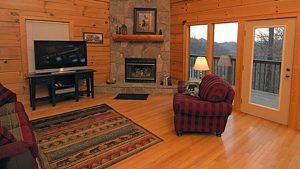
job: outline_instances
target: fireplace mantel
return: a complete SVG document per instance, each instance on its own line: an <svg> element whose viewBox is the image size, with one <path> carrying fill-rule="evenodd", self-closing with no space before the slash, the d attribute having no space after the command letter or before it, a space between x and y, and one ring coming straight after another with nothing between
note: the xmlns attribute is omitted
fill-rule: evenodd
<svg viewBox="0 0 300 169"><path fill-rule="evenodd" d="M164 36L162 35L141 35L129 34L125 35L119 34L113 34L112 37L113 40L119 42L126 42L124 41L133 42L163 42L164 40Z"/></svg>

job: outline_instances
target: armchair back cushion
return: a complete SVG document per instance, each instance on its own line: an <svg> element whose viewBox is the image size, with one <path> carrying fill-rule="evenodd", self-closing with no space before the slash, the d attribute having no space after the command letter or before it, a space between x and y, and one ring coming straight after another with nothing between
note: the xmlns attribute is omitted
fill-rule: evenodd
<svg viewBox="0 0 300 169"><path fill-rule="evenodd" d="M17 99L16 94L11 91L10 90L6 88L0 83L0 106L4 105L4 104L17 101Z"/></svg>
<svg viewBox="0 0 300 169"><path fill-rule="evenodd" d="M199 93L200 99L204 101L215 102L220 102L224 101L230 104L232 104L234 95L234 92L230 84L224 80L222 80L219 76L212 74L208 75L206 75L202 80L200 84Z"/></svg>

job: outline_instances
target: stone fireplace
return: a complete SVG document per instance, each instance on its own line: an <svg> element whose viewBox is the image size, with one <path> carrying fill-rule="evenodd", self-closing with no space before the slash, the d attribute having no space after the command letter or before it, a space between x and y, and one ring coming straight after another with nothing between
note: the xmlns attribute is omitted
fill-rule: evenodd
<svg viewBox="0 0 300 169"><path fill-rule="evenodd" d="M165 74L170 75L170 6L170 1L168 0L160 1L162 0L153 0L149 1L143 0L139 1L133 0L110 0L110 37L116 33L116 27L125 24L128 29L128 34L133 34L134 12L134 8L157 8L157 35L161 29L165 41L161 42L135 42L125 41L121 42L115 41L111 38L110 45L110 58L111 62L110 69L110 79L116 79L116 85L121 86L131 86L138 85L142 87L152 86L156 86L160 87L160 84ZM125 71L126 65L125 61L128 59L137 59L135 58L144 59L152 59L156 60L156 73L154 73L155 80L146 80L127 79ZM139 72L137 69L137 75Z"/></svg>
<svg viewBox="0 0 300 169"><path fill-rule="evenodd" d="M156 59L148 58L125 58L125 82L129 82L148 83L156 83Z"/></svg>
<svg viewBox="0 0 300 169"><path fill-rule="evenodd" d="M114 79L117 83L108 85L104 84L98 89L98 92L109 93L161 93L174 93L176 90L176 86L165 86L161 85L162 80L165 75L170 75L170 38L171 40L170 31L170 0L114 0L110 0L110 9L109 7L110 15L110 62L111 60L110 69L110 79ZM133 34L134 16L134 8L157 8L157 33L162 32L164 42L146 42L124 41L120 42L112 40L112 35L116 33L116 27L125 24L128 29L128 34ZM128 64L128 61L136 60L136 59L140 61ZM151 63L139 63L142 62L151 60Z"/></svg>

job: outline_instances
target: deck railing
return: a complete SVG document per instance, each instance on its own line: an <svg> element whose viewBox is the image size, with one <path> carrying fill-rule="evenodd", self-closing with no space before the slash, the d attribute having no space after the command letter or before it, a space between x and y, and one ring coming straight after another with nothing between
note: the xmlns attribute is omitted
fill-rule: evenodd
<svg viewBox="0 0 300 169"><path fill-rule="evenodd" d="M281 63L280 61L260 60L255 59L257 60L254 60L252 79L252 89L278 94L279 90L280 79ZM234 86L235 84L236 59L235 58L231 58L232 66L230 67L226 67L218 66L218 63L219 57L214 57L213 60L213 68L211 69L213 73L218 75L227 80L230 84ZM197 55L190 55L189 77L191 79L199 79L199 71L193 70L193 66L196 60ZM203 76L206 75L204 71Z"/></svg>

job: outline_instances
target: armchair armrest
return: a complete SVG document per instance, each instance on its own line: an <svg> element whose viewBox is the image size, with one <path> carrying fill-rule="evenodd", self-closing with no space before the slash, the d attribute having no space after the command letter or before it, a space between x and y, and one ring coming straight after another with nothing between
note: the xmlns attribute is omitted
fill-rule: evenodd
<svg viewBox="0 0 300 169"><path fill-rule="evenodd" d="M8 103L12 102L16 102L17 100L16 94L12 92L12 91L8 89L1 84L0 85L0 106L1 106Z"/></svg>
<svg viewBox="0 0 300 169"><path fill-rule="evenodd" d="M211 102L200 100L200 98L189 96L179 93L178 93L174 95L173 105L174 111L177 114L186 114L194 116L227 116L231 114L232 110L232 105L225 102Z"/></svg>

